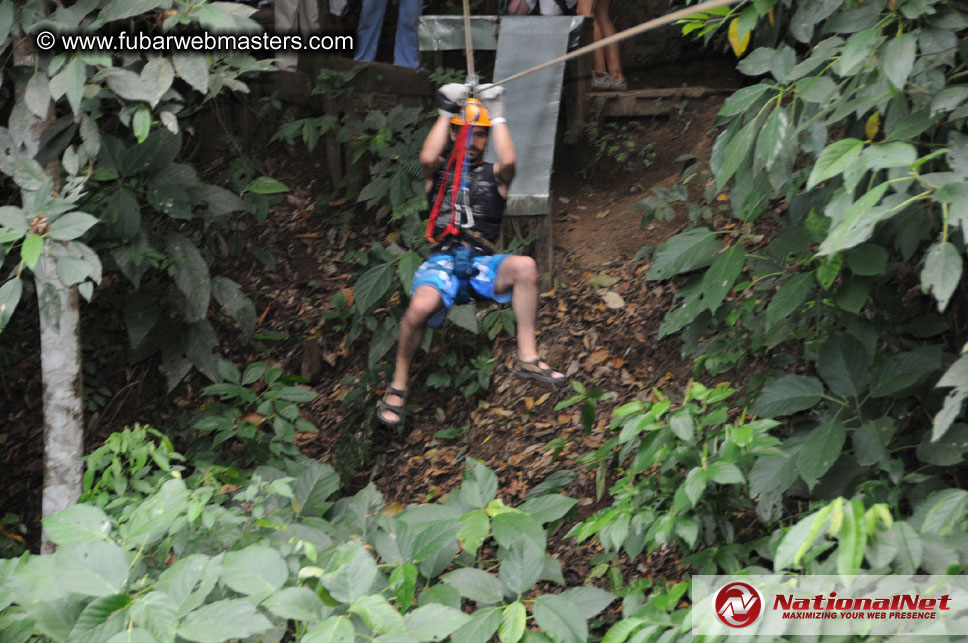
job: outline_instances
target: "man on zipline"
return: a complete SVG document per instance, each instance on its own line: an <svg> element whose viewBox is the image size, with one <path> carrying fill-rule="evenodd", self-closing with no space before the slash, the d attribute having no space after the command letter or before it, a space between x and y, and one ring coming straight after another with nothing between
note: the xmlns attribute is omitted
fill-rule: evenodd
<svg viewBox="0 0 968 643"><path fill-rule="evenodd" d="M438 90L439 115L424 143L420 157L426 180L426 188L432 208L426 236L434 243L430 256L415 273L409 305L400 323L400 335L392 381L378 407L377 418L389 427L402 423L408 389L409 371L415 352L422 342L425 326L440 327L451 305L477 299L511 303L517 322L517 376L558 385L567 378L539 357L535 339L539 289L537 265L531 257L492 253L500 231L510 182L515 174L515 151L504 114L503 87L480 86L480 101L470 97L469 87L453 82ZM485 163L483 156L489 140L493 137L497 163ZM449 140L455 148L448 162L442 156Z"/></svg>

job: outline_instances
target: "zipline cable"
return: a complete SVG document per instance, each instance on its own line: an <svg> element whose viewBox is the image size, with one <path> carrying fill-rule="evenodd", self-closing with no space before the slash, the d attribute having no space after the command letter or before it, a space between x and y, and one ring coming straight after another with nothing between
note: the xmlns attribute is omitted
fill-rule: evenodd
<svg viewBox="0 0 968 643"><path fill-rule="evenodd" d="M735 3L740 0L712 0L694 6L685 8L655 19L646 22L590 44L552 60L540 64L493 83L493 85L501 85L524 76L557 64L583 55L608 45L674 22L692 15ZM465 33L469 44L469 15L465 13ZM469 62L472 66L472 51L468 48ZM466 12L469 0L464 0Z"/></svg>
<svg viewBox="0 0 968 643"><path fill-rule="evenodd" d="M465 53L468 75L468 82L475 86L477 82L474 61L474 54L472 40L470 11L469 4L469 0L463 0L463 18L465 37Z"/></svg>

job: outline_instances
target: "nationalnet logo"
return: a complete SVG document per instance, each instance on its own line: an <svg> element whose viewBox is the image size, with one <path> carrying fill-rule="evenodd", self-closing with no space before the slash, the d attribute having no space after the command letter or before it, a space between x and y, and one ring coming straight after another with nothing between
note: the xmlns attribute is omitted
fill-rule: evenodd
<svg viewBox="0 0 968 643"><path fill-rule="evenodd" d="M712 576L694 576L692 590L693 635L735 634L756 635L822 634L826 635L877 634L917 636L968 633L968 576L775 576L734 577Z"/></svg>
<svg viewBox="0 0 968 643"><path fill-rule="evenodd" d="M719 620L724 624L733 628L745 628L755 623L762 613L764 603L762 595L755 587L744 582L732 582L722 587L713 597L715 613Z"/></svg>

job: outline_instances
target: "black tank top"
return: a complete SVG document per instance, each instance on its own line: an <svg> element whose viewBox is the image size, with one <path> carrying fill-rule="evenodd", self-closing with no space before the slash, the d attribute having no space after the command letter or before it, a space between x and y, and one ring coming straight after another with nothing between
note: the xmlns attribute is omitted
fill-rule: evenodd
<svg viewBox="0 0 968 643"><path fill-rule="evenodd" d="M458 217L458 227L468 228L491 243L495 243L500 235L501 221L505 210L506 198L499 193L492 163L484 163L469 168L468 182L473 223L469 226L462 211ZM435 227L434 236L438 236L451 220L451 190L453 179L452 175L447 175L445 192ZM444 178L444 168L437 172L428 196L428 204L432 207L439 191L441 182Z"/></svg>

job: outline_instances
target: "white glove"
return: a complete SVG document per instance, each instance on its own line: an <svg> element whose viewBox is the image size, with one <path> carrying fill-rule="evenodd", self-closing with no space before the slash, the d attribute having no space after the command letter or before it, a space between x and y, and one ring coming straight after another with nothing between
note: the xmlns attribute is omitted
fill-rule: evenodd
<svg viewBox="0 0 968 643"><path fill-rule="evenodd" d="M466 85L458 83L449 83L442 86L437 93L438 101L439 115L451 117L457 113L465 103L469 95L469 90Z"/></svg>
<svg viewBox="0 0 968 643"><path fill-rule="evenodd" d="M501 119L496 122L506 122L504 108L504 100L505 88L501 85L496 86L492 84L484 84L479 87L478 92L480 99L488 111L489 118L493 122L497 119Z"/></svg>

